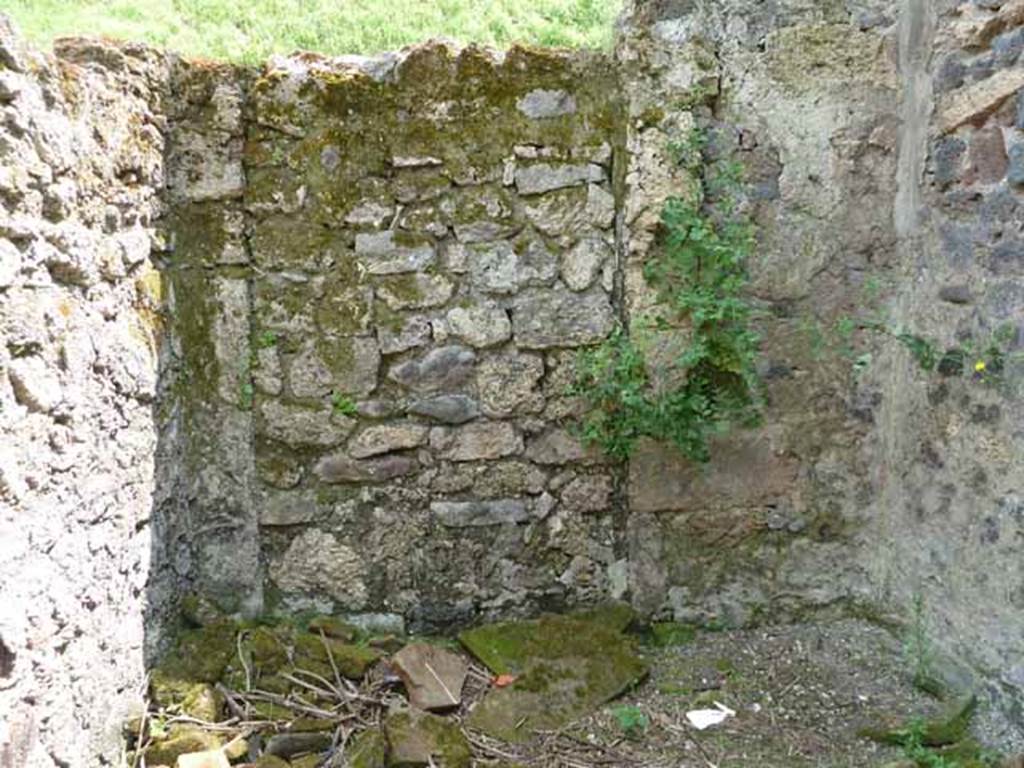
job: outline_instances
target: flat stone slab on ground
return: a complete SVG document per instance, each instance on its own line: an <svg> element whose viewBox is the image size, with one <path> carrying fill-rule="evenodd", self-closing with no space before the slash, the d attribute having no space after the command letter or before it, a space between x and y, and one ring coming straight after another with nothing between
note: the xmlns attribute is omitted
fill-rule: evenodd
<svg viewBox="0 0 1024 768"><path fill-rule="evenodd" d="M403 681L411 704L417 708L429 711L446 710L457 706L461 701L461 693L468 671L468 664L457 655L437 646L421 643L405 646L390 662Z"/></svg>
<svg viewBox="0 0 1024 768"><path fill-rule="evenodd" d="M533 621L498 623L463 632L459 637L464 646L496 675L513 675L516 679L507 687L492 690L468 717L467 724L497 738L517 743L529 738L537 729L556 729L589 712L636 685L648 674L648 664L635 653L632 641L621 634L622 622L595 620L591 617L549 615Z"/></svg>

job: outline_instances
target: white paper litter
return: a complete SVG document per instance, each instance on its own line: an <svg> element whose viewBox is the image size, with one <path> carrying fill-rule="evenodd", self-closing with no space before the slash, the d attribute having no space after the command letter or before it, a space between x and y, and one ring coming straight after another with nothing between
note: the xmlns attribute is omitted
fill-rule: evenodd
<svg viewBox="0 0 1024 768"><path fill-rule="evenodd" d="M686 716L690 723L698 730L703 730L720 724L730 717L735 716L735 711L716 701L714 702L716 709L704 709L687 711Z"/></svg>

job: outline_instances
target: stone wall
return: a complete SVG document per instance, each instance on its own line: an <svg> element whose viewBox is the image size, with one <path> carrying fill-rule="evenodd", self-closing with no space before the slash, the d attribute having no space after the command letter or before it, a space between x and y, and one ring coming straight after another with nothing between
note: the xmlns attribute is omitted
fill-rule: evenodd
<svg viewBox="0 0 1024 768"><path fill-rule="evenodd" d="M172 259L183 367L190 375L186 406L194 423L187 463L194 479L191 516L199 583L216 598L245 593L257 607L264 572L267 609L392 613L420 631L466 622L480 616L563 606L625 589L614 521L616 471L580 447L567 431L578 405L567 394L576 347L601 340L615 323L614 171L620 149L616 75L605 57L516 49L505 53L432 44L371 61L301 57L277 61L260 73L194 67L180 75L189 106L172 119L171 165L188 164L173 194Z"/></svg>
<svg viewBox="0 0 1024 768"><path fill-rule="evenodd" d="M1024 485L1020 350L1024 339L1024 21L1024 4L1018 2L920 2L912 4L904 21L908 44L933 54L908 61L917 84L904 100L928 117L918 143L906 143L908 175L900 177L908 204L900 276L892 310L902 323L940 340L940 350L965 349L964 370L926 377L897 359L887 369L880 425L884 447L878 481L883 495L873 525L871 574L881 602L907 606L920 599L930 635L987 682L992 699L1001 703L1010 725L998 738L1004 743L1020 744L1024 685L1024 618L1024 571L1019 548L1024 529L1021 489ZM1005 370L973 371L1001 326L1007 329Z"/></svg>
<svg viewBox="0 0 1024 768"><path fill-rule="evenodd" d="M151 256L164 172L163 95L167 66L164 57L139 45L118 47L66 40L52 58L25 51L0 15L0 714L0 766L95 766L100 755L113 762L121 751L121 723L128 711L142 702L147 614L163 611L161 579L151 569L151 521L163 502L158 487L158 379L163 321L162 281Z"/></svg>
<svg viewBox="0 0 1024 768"><path fill-rule="evenodd" d="M659 219L664 199L690 188L692 182L673 160L670 148L696 128L709 138L711 158L741 163L745 171L742 207L758 227L758 245L752 261L751 297L758 309L767 406L764 426L719 440L708 467L697 467L664 445L644 444L629 465L628 532L632 597L645 612L728 625L808 616L816 611L847 611L871 596L865 564L849 552L875 512L876 496L869 481L879 453L871 438L880 393L872 373L857 375L851 358L839 353L832 329L841 317L858 314L870 279L889 275L897 258L893 208L899 92L894 19L867 4L781 2L754 11L745 3L637 3L627 7L618 50L630 103L623 242L626 302L632 321L650 310L654 298L641 273L646 262L659 254Z"/></svg>
<svg viewBox="0 0 1024 768"><path fill-rule="evenodd" d="M516 48L505 53L431 43L372 59L295 54L258 69L178 60L132 46L64 42L52 60L24 53L5 28L0 36L0 328L0 495L6 558L0 563L0 704L15 712L0 733L4 761L44 765L81 763L80 754L114 756L114 732L97 700L130 703L161 626L187 588L239 613L329 611L418 632L625 596L646 616L733 625L853 612L926 625L949 678L981 680L1005 717L990 722L1003 745L1019 738L1021 627L1019 379L1012 359L1002 376L924 373L898 342L839 322L876 317L954 348L1012 324L1011 352L1021 344L1024 152L1024 8L1019 0L781 0L771 3L640 0L626 5L615 56ZM696 128L707 133L713 157L739 161L748 172L742 204L760 227L752 279L768 404L764 426L720 439L706 468L690 465L665 446L645 443L628 466L608 462L572 437L581 404L569 394L577 351L656 307L642 267L659 253L662 204L695 184L672 158L671 146Z"/></svg>
<svg viewBox="0 0 1024 768"><path fill-rule="evenodd" d="M650 611L731 623L837 611L867 612L906 627L919 624L934 646L934 670L956 686L981 684L994 704L984 718L994 744L1021 744L1020 514L1020 417L1021 273L1024 177L1024 6L1019 2L913 0L909 2L741 3L638 2L627 8L618 51L631 104L623 244L626 293L631 318L649 304L648 290L632 273L656 248L657 200L688 180L668 170L666 145L696 123L717 134L715 151L739 158L749 170L748 205L761 229L752 291L766 311L761 327L769 402L765 428L724 440L708 470L697 471L660 446L649 446L630 464L628 548L633 602ZM835 320L884 318L890 328L935 339L941 352L967 349L962 370L922 371L902 345L878 333L835 334ZM1009 328L1005 370L973 372L999 328ZM694 109L664 109L696 84L712 97Z"/></svg>

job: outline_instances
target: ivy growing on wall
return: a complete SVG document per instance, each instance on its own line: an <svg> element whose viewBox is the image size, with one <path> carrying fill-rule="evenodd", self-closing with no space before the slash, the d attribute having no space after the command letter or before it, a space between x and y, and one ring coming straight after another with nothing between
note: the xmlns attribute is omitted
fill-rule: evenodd
<svg viewBox="0 0 1024 768"><path fill-rule="evenodd" d="M617 459L630 457L639 438L648 437L673 444L686 456L701 463L710 460L709 440L736 425L753 425L759 421L762 406L761 387L755 368L759 339L751 327L753 308L744 295L748 280L747 263L755 244L755 230L749 218L738 211L737 200L743 169L738 164L709 159L708 135L698 129L673 146L675 160L698 180L690 195L669 198L662 212L662 236L657 255L645 266L645 279L657 291L658 309L627 327L618 327L603 344L580 354L573 391L586 403L581 436ZM654 371L652 361L668 353L669 361Z"/></svg>

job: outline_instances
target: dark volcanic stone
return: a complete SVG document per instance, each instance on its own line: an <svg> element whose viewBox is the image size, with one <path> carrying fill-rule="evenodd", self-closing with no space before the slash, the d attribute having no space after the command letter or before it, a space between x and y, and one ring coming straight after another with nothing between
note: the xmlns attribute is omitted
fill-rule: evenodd
<svg viewBox="0 0 1024 768"><path fill-rule="evenodd" d="M478 417L480 413L479 406L475 400L465 395L444 395L436 397L418 401L409 407L409 412L416 415L427 416L443 423L456 425L470 421Z"/></svg>

